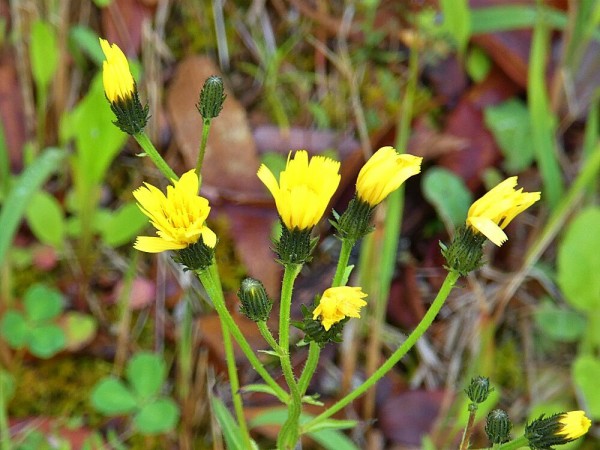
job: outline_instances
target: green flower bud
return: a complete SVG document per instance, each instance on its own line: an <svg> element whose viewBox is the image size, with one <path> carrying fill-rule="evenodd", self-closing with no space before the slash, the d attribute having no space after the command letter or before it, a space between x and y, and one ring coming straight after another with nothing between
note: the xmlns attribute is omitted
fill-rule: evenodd
<svg viewBox="0 0 600 450"><path fill-rule="evenodd" d="M190 270L195 271L200 271L205 269L212 264L215 249L205 244L202 237L195 243L185 248L177 251L175 256L172 257L174 261L184 266L184 271Z"/></svg>
<svg viewBox="0 0 600 450"><path fill-rule="evenodd" d="M510 433L512 428L512 424L506 412L500 409L496 409L489 413L486 420L485 431L491 444L501 444L510 441Z"/></svg>
<svg viewBox="0 0 600 450"><path fill-rule="evenodd" d="M224 93L224 87L222 79L217 76L210 76L205 82L201 91L198 104L196 105L198 110L204 119L207 120L217 117L222 109L226 96Z"/></svg>
<svg viewBox="0 0 600 450"><path fill-rule="evenodd" d="M479 233L474 232L470 227L462 226L456 230L454 238L449 246L440 243L442 250L442 254L445 258L447 263L446 268L456 272L463 276L465 276L482 265L483 252L482 250L486 237Z"/></svg>
<svg viewBox="0 0 600 450"><path fill-rule="evenodd" d="M472 378L470 384L465 392L469 398L473 403L478 404L483 403L487 399L489 394L494 388L490 388L489 378L480 376L475 376L477 377Z"/></svg>
<svg viewBox="0 0 600 450"><path fill-rule="evenodd" d="M251 278L245 278L242 282L239 290L237 294L241 302L240 312L253 321L258 322L267 320L272 309L273 301L269 299L263 284L258 280Z"/></svg>
<svg viewBox="0 0 600 450"><path fill-rule="evenodd" d="M375 207L355 196L350 202L345 212L340 216L334 211L335 220L329 222L337 229L340 239L348 239L356 241L373 230L371 222Z"/></svg>

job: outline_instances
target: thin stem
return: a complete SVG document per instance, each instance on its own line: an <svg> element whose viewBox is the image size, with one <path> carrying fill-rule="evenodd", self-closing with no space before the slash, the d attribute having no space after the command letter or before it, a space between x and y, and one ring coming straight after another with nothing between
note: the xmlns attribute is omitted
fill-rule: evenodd
<svg viewBox="0 0 600 450"><path fill-rule="evenodd" d="M334 278L332 282L332 287L342 286L344 274L345 274L348 263L352 249L355 244L355 240L346 239L342 239L342 244Z"/></svg>
<svg viewBox="0 0 600 450"><path fill-rule="evenodd" d="M289 353L289 340L290 318L290 314L293 288L294 282L302 266L299 264L288 264L285 267L282 285L280 307L279 330L279 345L284 352Z"/></svg>
<svg viewBox="0 0 600 450"><path fill-rule="evenodd" d="M144 131L141 132L133 135L133 136L144 151L150 158L155 165L168 180L178 180L179 178L165 161L160 155Z"/></svg>
<svg viewBox="0 0 600 450"><path fill-rule="evenodd" d="M467 450L469 446L470 439L472 432L476 414L477 410L477 404L471 403L469 406L469 416L467 424L464 431L460 445L459 450Z"/></svg>
<svg viewBox="0 0 600 450"><path fill-rule="evenodd" d="M199 149L197 162L196 165L196 172L198 175L201 174L201 171L205 154L208 137L211 125L211 120L212 119L208 118L203 120L203 127L201 141Z"/></svg>
<svg viewBox="0 0 600 450"><path fill-rule="evenodd" d="M498 446L498 450L514 450L518 449L522 447L527 447L528 445L528 441L526 437L522 436L518 438L509 442L502 444Z"/></svg>
<svg viewBox="0 0 600 450"><path fill-rule="evenodd" d="M357 388L331 406L318 416L305 424L302 428L303 433L311 430L314 426L323 421L342 409L364 393L373 386L410 350L429 327L440 310L459 277L458 273L451 271L448 274L436 297L428 310L418 325L399 348L393 353L385 363Z"/></svg>
<svg viewBox="0 0 600 450"><path fill-rule="evenodd" d="M294 282L300 271L302 266L301 264L287 264L285 266L281 292L279 328L279 345L281 353L280 358L283 373L290 390L291 400L288 404L288 417L286 421L283 425L278 438L278 448L293 448L298 439L299 431L299 420L301 412L301 395L292 368L289 350L289 340L290 318L292 295Z"/></svg>
<svg viewBox="0 0 600 450"><path fill-rule="evenodd" d="M318 364L320 353L321 346L313 341L311 341L309 345L309 351L306 363L298 383L299 388L301 397L306 393L309 384L315 371Z"/></svg>
<svg viewBox="0 0 600 450"><path fill-rule="evenodd" d="M298 383L301 397L305 394L311 379L318 364L321 347L313 341L309 345L309 352L307 360ZM342 244L334 278L332 282L332 287L337 287L343 285L345 275L352 249L356 242L356 240L342 239Z"/></svg>
<svg viewBox="0 0 600 450"><path fill-rule="evenodd" d="M233 344L229 330L225 327L222 327L222 333L226 359L232 397L233 403L245 448L250 449L252 448L251 440L245 418L244 412L243 401L240 392L240 386L235 359Z"/></svg>
<svg viewBox="0 0 600 450"><path fill-rule="evenodd" d="M199 278L212 301L222 323L227 327L254 369L273 390L280 401L284 403L288 403L289 395L274 380L254 353L252 349L227 309L222 291L220 287L219 277L214 260L213 264L204 270L197 272Z"/></svg>
<svg viewBox="0 0 600 450"><path fill-rule="evenodd" d="M11 444L10 433L8 424L7 413L8 399L6 394L8 383L6 378L9 377L0 366L0 450L11 450Z"/></svg>
<svg viewBox="0 0 600 450"><path fill-rule="evenodd" d="M260 321L256 323L262 336L272 349L280 355L281 350L279 346L274 338L265 321Z"/></svg>

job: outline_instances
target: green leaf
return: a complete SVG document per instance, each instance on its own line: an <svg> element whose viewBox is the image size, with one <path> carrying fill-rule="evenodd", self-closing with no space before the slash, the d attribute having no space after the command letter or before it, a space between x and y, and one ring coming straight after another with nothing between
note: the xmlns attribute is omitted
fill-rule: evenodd
<svg viewBox="0 0 600 450"><path fill-rule="evenodd" d="M142 433L148 435L164 433L171 431L175 428L179 419L179 409L173 400L169 398L160 398L151 403L144 405L138 413L134 416L133 421L137 429Z"/></svg>
<svg viewBox="0 0 600 450"><path fill-rule="evenodd" d="M225 440L227 449L232 450L243 449L243 441L240 429L232 415L222 402L221 400L212 395L211 400L212 410L223 433L223 436Z"/></svg>
<svg viewBox="0 0 600 450"><path fill-rule="evenodd" d="M11 347L17 349L21 348L25 345L29 331L26 320L23 314L17 311L12 310L8 310L3 316L0 322L0 332L5 340L8 342Z"/></svg>
<svg viewBox="0 0 600 450"><path fill-rule="evenodd" d="M39 90L45 90L53 78L57 68L59 60L57 37L54 29L50 23L41 20L37 20L32 24L30 38L31 40L30 47L31 69L34 80Z"/></svg>
<svg viewBox="0 0 600 450"><path fill-rule="evenodd" d="M55 197L43 191L39 191L33 197L27 208L26 215L28 223L33 233L42 243L47 244L59 249L62 248L65 234L65 222L63 210L60 204Z"/></svg>
<svg viewBox="0 0 600 450"><path fill-rule="evenodd" d="M26 291L24 298L24 302L25 312L28 320L32 322L48 321L54 319L62 312L64 304L63 297L59 291L42 284L35 284Z"/></svg>
<svg viewBox="0 0 600 450"><path fill-rule="evenodd" d="M6 253L9 247L26 208L31 198L44 182L48 179L50 175L59 170L61 163L65 156L65 151L54 148L49 148L39 157L31 163L17 179L7 197L0 211L0 261L3 261Z"/></svg>
<svg viewBox="0 0 600 450"><path fill-rule="evenodd" d="M128 363L126 369L126 376L134 391L140 399L147 399L158 394L165 380L166 372L166 367L163 359L157 354L146 352L139 352Z"/></svg>
<svg viewBox="0 0 600 450"><path fill-rule="evenodd" d="M136 408L137 404L136 399L122 381L116 378L111 377L101 380L94 388L91 397L91 401L94 408L98 411L106 415L117 415L130 413Z"/></svg>
<svg viewBox="0 0 600 450"><path fill-rule="evenodd" d="M132 238L138 234L148 224L148 218L143 214L135 203L131 202L126 204L110 215L103 228L99 230L104 241L108 245L112 247L117 247L131 242Z"/></svg>
<svg viewBox="0 0 600 450"><path fill-rule="evenodd" d="M443 220L447 227L453 226L457 226L465 221L469 207L472 201L472 196L470 192L466 187L462 179L449 170L443 168L435 167L426 172L423 178L422 187L425 198L434 206L440 218Z"/></svg>
<svg viewBox="0 0 600 450"><path fill-rule="evenodd" d="M249 392L256 392L269 394L274 396L277 397L277 395L273 389L273 388L265 384L249 384L251 385L246 385L241 388L240 391L244 393Z"/></svg>
<svg viewBox="0 0 600 450"><path fill-rule="evenodd" d="M49 358L65 348L66 340L63 330L56 325L52 324L46 325L36 325L31 328L28 338L28 347L32 354L41 358Z"/></svg>
<svg viewBox="0 0 600 450"><path fill-rule="evenodd" d="M101 76L97 75L94 79L87 94L70 113L64 116L61 122L61 138L65 140L75 139L76 154L73 158L75 171L75 176L83 186L94 186L102 181L110 164L123 146L127 138L126 134L121 132L112 122L116 119L105 97Z"/></svg>
<svg viewBox="0 0 600 450"><path fill-rule="evenodd" d="M316 432L307 433L314 441L320 444L321 448L328 450L359 450L359 448L343 433L337 430L330 429L328 430L323 430Z"/></svg>
<svg viewBox="0 0 600 450"><path fill-rule="evenodd" d="M309 429L305 430L308 432L315 432L323 430L334 429L338 430L345 429L350 429L355 427L359 422L355 420L345 420L331 419L327 419L318 423Z"/></svg>
<svg viewBox="0 0 600 450"><path fill-rule="evenodd" d="M582 394L585 399L586 411L591 419L596 420L600 419L600 391L598 388L598 381L600 378L600 361L595 357L588 355L578 356L572 366L572 374L574 382L578 389Z"/></svg>
<svg viewBox="0 0 600 450"><path fill-rule="evenodd" d="M69 40L72 54L78 55L79 51L88 56L99 68L105 59L103 52L99 44L99 37L97 33L89 27L82 25L71 25L69 28Z"/></svg>
<svg viewBox="0 0 600 450"><path fill-rule="evenodd" d="M558 272L557 277L558 284L570 304L577 309L595 314L600 307L600 278L597 271L600 266L600 233L594 231L600 230L600 207L591 207L581 211L568 227L563 239L560 243L558 250L557 265Z"/></svg>
<svg viewBox="0 0 600 450"><path fill-rule="evenodd" d="M528 110L525 104L519 100L515 99L510 99L498 105L487 107L484 112L484 117L487 128L491 131L505 158L504 162L504 166L509 173L518 173L529 167L533 159L533 148L531 145L531 129Z"/></svg>
<svg viewBox="0 0 600 450"><path fill-rule="evenodd" d="M94 317L89 315L80 313L75 311L69 311L63 315L61 323L66 337L66 346L68 349L73 351L78 349L89 343L96 334L97 328L97 322Z"/></svg>
<svg viewBox="0 0 600 450"><path fill-rule="evenodd" d="M554 340L562 342L577 342L585 331L586 325L586 320L577 312L560 308L548 301L542 304L534 313L535 322L538 328L547 336Z"/></svg>
<svg viewBox="0 0 600 450"><path fill-rule="evenodd" d="M443 26L450 34L453 38L457 46L459 53L464 54L471 32L471 25L470 12L468 0L440 0L440 5L443 16Z"/></svg>

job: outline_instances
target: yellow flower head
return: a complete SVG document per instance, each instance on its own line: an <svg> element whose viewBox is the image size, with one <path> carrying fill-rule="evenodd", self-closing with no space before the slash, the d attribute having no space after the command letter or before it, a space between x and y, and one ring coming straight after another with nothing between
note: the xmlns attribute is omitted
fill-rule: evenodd
<svg viewBox="0 0 600 450"><path fill-rule="evenodd" d="M313 156L309 162L308 153L304 150L300 150L295 153L293 160L289 154L285 170L280 173L278 183L272 172L263 164L259 169L257 175L273 195L279 215L286 227L290 230L296 229L305 230L316 225L323 215L340 181L339 169L340 163L329 158L321 156Z"/></svg>
<svg viewBox="0 0 600 450"><path fill-rule="evenodd" d="M208 200L198 195L199 180L194 170L190 170L182 176L179 181L173 181L173 186L168 186L166 196L157 188L147 183L133 192L135 197L142 212L149 217L152 224L157 230L158 237L151 237L139 236L133 246L138 250L151 253L156 253L168 250L181 250L197 242L202 237L204 244L214 249L216 243L216 234L207 227L205 223L210 211Z"/></svg>
<svg viewBox="0 0 600 450"><path fill-rule="evenodd" d="M373 207L380 203L392 192L399 188L402 183L412 176L420 173L422 158L408 154L400 154L392 147L388 146L381 148L368 160L359 173L356 185L357 194L360 199Z"/></svg>
<svg viewBox="0 0 600 450"><path fill-rule="evenodd" d="M127 59L121 49L115 44L109 44L107 40L100 38L100 43L106 59L103 63L103 81L105 93L109 101L113 103L130 100L134 94L135 85L134 80L130 71Z"/></svg>
<svg viewBox="0 0 600 450"><path fill-rule="evenodd" d="M313 320L317 320L320 315L320 321L327 332L332 326L347 317L360 318L360 309L368 303L362 299L368 296L358 287L341 286L327 289L323 294L318 305L313 312Z"/></svg>
<svg viewBox="0 0 600 450"><path fill-rule="evenodd" d="M584 411L573 411L562 414L558 422L563 426L557 434L569 440L575 440L587 433L591 425L591 420L585 416Z"/></svg>
<svg viewBox="0 0 600 450"><path fill-rule="evenodd" d="M503 230L516 216L540 199L540 192L524 193L522 189L515 190L517 183L517 177L515 176L507 179L496 186L478 200L473 203L468 212L466 223L472 229L484 235L496 245L500 246L508 239Z"/></svg>

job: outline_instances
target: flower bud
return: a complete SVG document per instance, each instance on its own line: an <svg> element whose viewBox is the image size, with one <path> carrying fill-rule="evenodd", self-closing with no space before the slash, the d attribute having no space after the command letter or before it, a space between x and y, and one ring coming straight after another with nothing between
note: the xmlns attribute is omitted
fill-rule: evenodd
<svg viewBox="0 0 600 450"><path fill-rule="evenodd" d="M239 290L237 294L241 302L240 312L253 321L257 322L266 321L268 318L272 309L273 301L269 299L263 284L258 280L251 278L245 278L242 282Z"/></svg>
<svg viewBox="0 0 600 450"><path fill-rule="evenodd" d="M510 432L512 428L512 424L506 412L500 409L496 409L489 413L486 420L485 431L491 444L501 444L510 441Z"/></svg>
<svg viewBox="0 0 600 450"><path fill-rule="evenodd" d="M278 256L278 260L282 265L297 264L303 264L310 261L312 252L318 240L311 238L311 228L301 230L297 228L289 230L282 221L281 234L279 239L274 242L276 252Z"/></svg>
<svg viewBox="0 0 600 450"><path fill-rule="evenodd" d="M590 419L586 417L584 411L573 411L569 412L561 413L544 418L544 414L526 426L525 431L525 437L527 438L530 448L534 450L542 450L551 449L553 445L562 445L577 439L587 433L591 425Z"/></svg>
<svg viewBox="0 0 600 450"><path fill-rule="evenodd" d="M210 76L205 82L201 91L198 104L196 105L198 110L204 119L207 120L217 117L222 109L226 96L224 93L224 87L222 79L217 76Z"/></svg>
<svg viewBox="0 0 600 450"><path fill-rule="evenodd" d="M484 402L488 397L493 388L490 388L489 378L480 376L475 376L477 377L472 378L469 386L465 391L472 403L479 404Z"/></svg>

